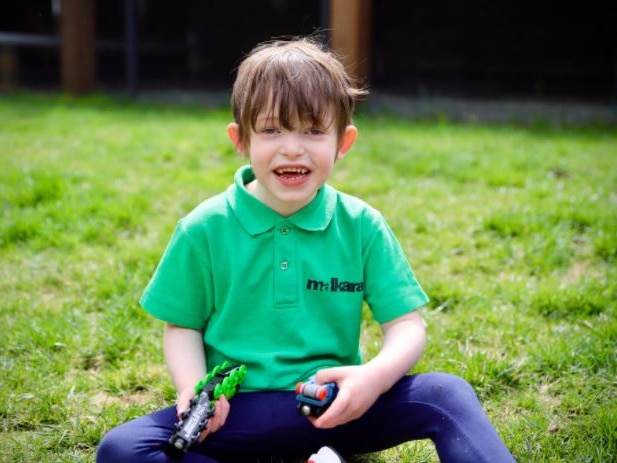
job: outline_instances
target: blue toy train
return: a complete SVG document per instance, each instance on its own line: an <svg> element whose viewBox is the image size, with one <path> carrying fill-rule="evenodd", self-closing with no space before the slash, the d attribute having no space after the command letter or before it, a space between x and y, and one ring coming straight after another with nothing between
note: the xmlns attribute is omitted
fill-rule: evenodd
<svg viewBox="0 0 617 463"><path fill-rule="evenodd" d="M317 384L312 379L305 383L299 382L296 387L297 413L309 416L319 416L323 414L335 398L338 392L338 386L334 383Z"/></svg>

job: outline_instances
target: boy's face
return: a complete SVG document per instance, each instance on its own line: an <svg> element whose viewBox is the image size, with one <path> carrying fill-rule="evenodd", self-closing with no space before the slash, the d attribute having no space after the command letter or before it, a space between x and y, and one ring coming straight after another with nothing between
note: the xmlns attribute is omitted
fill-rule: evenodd
<svg viewBox="0 0 617 463"><path fill-rule="evenodd" d="M353 125L347 126L342 137L338 139L334 124L324 127L314 127L311 122L296 120L291 129L284 128L275 116L279 113L275 111L259 113L255 129L251 129L249 147L242 146L239 136L238 125L233 123L228 126L228 135L239 151L244 155L249 157L256 179L247 186L248 190L263 202L283 216L289 216L308 204L331 175L335 161L344 157L355 141L357 130Z"/></svg>

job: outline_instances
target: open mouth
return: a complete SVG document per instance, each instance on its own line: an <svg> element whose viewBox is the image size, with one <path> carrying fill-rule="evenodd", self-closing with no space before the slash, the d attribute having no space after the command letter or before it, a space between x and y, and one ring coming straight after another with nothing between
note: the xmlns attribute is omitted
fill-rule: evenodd
<svg viewBox="0 0 617 463"><path fill-rule="evenodd" d="M282 168L275 169L274 172L280 179L289 182L295 182L300 181L307 177L310 173L309 169L302 167L280 167Z"/></svg>

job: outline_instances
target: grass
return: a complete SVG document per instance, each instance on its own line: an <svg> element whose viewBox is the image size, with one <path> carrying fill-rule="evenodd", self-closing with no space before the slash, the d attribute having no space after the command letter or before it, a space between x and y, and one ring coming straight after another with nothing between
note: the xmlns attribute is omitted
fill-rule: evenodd
<svg viewBox="0 0 617 463"><path fill-rule="evenodd" d="M395 231L433 302L423 311L429 327L429 347L415 371L447 371L463 376L473 385L504 440L520 462L608 462L617 460L617 313L617 130L600 126L571 127L459 124L360 114L357 119L361 136L350 157L339 164L331 183L379 207ZM0 461L91 462L102 434L121 422L173 403L174 393L161 359L161 325L138 308L138 299L159 258L177 219L201 200L225 188L241 162L224 136L229 111L145 105L98 96L82 99L24 94L0 98L0 369ZM364 462L434 462L437 457L430 442L418 442L358 459ZM367 356L374 355L380 340L378 329L367 313L363 346Z"/></svg>

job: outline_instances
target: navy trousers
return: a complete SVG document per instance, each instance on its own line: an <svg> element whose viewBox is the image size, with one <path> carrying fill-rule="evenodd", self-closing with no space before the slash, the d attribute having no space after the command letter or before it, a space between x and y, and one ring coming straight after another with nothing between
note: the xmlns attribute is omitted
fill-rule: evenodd
<svg viewBox="0 0 617 463"><path fill-rule="evenodd" d="M209 435L202 444L192 447L184 459L184 463L247 463L304 460L324 445L331 446L344 456L383 450L411 440L431 439L434 443L441 462L503 463L515 461L490 422L470 385L459 377L447 374L427 373L404 377L385 394L360 418L342 426L327 430L314 428L307 418L296 413L295 393L287 391L240 393L230 400L231 410L224 426L215 433ZM171 407L120 425L109 432L103 439L98 449L97 463L168 463L172 461L162 452L172 432L176 417L175 407Z"/></svg>

